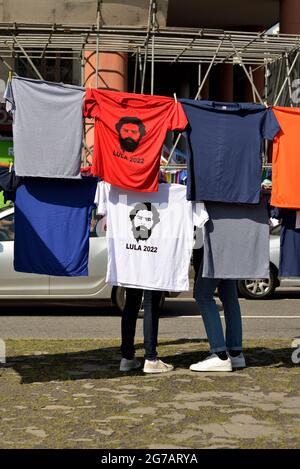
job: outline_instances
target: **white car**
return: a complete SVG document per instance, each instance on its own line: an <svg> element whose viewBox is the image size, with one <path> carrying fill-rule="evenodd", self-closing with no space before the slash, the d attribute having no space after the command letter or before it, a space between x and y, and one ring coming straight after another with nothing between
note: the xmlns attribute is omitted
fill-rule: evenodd
<svg viewBox="0 0 300 469"><path fill-rule="evenodd" d="M89 268L89 275L77 277L63 277L15 272L13 265L14 237L14 206L0 209L0 300L68 300L72 301L81 300L95 300L112 299L114 303L115 301L124 302L124 289L113 288L105 283L106 270L107 264L107 254L105 233L103 229L99 229L101 221L98 217L93 219L92 227L90 233Z"/></svg>

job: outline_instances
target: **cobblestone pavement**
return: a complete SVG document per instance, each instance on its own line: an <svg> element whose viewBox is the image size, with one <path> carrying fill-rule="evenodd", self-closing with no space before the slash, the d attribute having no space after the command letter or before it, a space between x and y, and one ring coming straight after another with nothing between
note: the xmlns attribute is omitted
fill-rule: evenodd
<svg viewBox="0 0 300 469"><path fill-rule="evenodd" d="M248 365L246 369L229 373L194 373L188 370L190 364L204 357L207 352L207 342L203 340L169 339L161 342L159 352L162 359L175 365L175 371L162 375L144 375L142 371L119 374L119 343L115 340L80 339L76 340L7 340L7 364L0 369L0 448L147 448L298 448L300 443L300 365L294 365L291 360L291 343L287 340L250 340L245 342L245 354ZM137 356L142 357L143 350L140 343L137 348Z"/></svg>

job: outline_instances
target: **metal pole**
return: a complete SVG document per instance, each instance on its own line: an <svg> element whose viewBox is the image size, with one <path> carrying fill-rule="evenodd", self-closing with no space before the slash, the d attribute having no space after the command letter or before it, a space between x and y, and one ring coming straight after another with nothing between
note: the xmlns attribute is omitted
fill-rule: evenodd
<svg viewBox="0 0 300 469"><path fill-rule="evenodd" d="M280 98L286 84L288 80L288 76L287 76L284 81L278 94L275 100L274 105L276 106ZM298 49L298 51L290 68L289 69L289 74L291 73L294 67L299 56L300 51Z"/></svg>
<svg viewBox="0 0 300 469"><path fill-rule="evenodd" d="M97 29L96 48L96 76L95 85L98 90L99 78L99 38L100 20L100 1L98 0L97 3Z"/></svg>
<svg viewBox="0 0 300 469"><path fill-rule="evenodd" d="M156 8L157 8L156 4L156 0L153 0L152 9L152 25L151 23L152 29L152 45L151 64L151 95L155 94L154 93L154 77L155 57L155 37L156 17Z"/></svg>
<svg viewBox="0 0 300 469"><path fill-rule="evenodd" d="M81 54L80 67L81 65L81 86L83 86L83 88L85 84L84 73L84 49L82 49Z"/></svg>
<svg viewBox="0 0 300 469"><path fill-rule="evenodd" d="M268 100L268 64L266 60L265 61L265 75L264 94L265 101L267 104ZM268 152L269 144L268 139L264 139L264 153L262 159L262 164L264 167L267 163L268 156Z"/></svg>
<svg viewBox="0 0 300 469"><path fill-rule="evenodd" d="M247 43L242 49L243 52L245 50L258 39L265 34L267 30L266 29L261 32L257 34L257 36ZM234 55L233 53L229 53L225 58L220 61L220 63L223 63Z"/></svg>
<svg viewBox="0 0 300 469"><path fill-rule="evenodd" d="M43 80L43 78L42 76L32 61L23 47L19 42L13 34L12 36L14 41L18 46L26 57L29 63L34 71L38 77L39 79Z"/></svg>
<svg viewBox="0 0 300 469"><path fill-rule="evenodd" d="M202 68L201 61L198 65L198 90L201 84Z"/></svg>
<svg viewBox="0 0 300 469"><path fill-rule="evenodd" d="M153 0L150 0L149 3L148 22L147 30L147 34L145 42L144 62L143 67L142 79L141 88L141 93L144 93L145 78L146 72L146 67L148 52L148 46L150 33L151 23L152 12L153 4Z"/></svg>
<svg viewBox="0 0 300 469"><path fill-rule="evenodd" d="M143 70L142 61L140 47L138 47L138 60L139 66L140 76L140 80L142 84L142 80Z"/></svg>
<svg viewBox="0 0 300 469"><path fill-rule="evenodd" d="M136 51L135 59L135 63L134 78L133 93L136 93L137 78L138 64L138 51Z"/></svg>
<svg viewBox="0 0 300 469"><path fill-rule="evenodd" d="M254 81L253 80L253 75L252 68L253 67L249 66L249 73L252 81L251 82L252 94L253 98L253 102L256 103L256 98L253 86L252 85Z"/></svg>
<svg viewBox="0 0 300 469"><path fill-rule="evenodd" d="M266 60L265 63L265 90L264 95L266 103L268 100L268 80L269 74L268 76L269 71L268 68L268 64Z"/></svg>
<svg viewBox="0 0 300 469"><path fill-rule="evenodd" d="M152 47L151 64L151 95L155 94L154 93L154 56L155 36L153 33L152 38Z"/></svg>
<svg viewBox="0 0 300 469"><path fill-rule="evenodd" d="M219 44L215 53L212 59L204 77L201 85L200 85L196 95L194 99L197 100L203 88L207 78L218 54L220 49L223 42L223 39L222 39Z"/></svg>
<svg viewBox="0 0 300 469"><path fill-rule="evenodd" d="M274 92L274 99L276 95L277 95L279 83L282 69L283 62L283 58L280 59L279 72L277 74L275 87Z"/></svg>
<svg viewBox="0 0 300 469"><path fill-rule="evenodd" d="M292 89L291 84L290 71L288 58L288 54L286 52L285 54L285 58L287 74L288 82L288 86L290 102L291 107L293 107L292 98Z"/></svg>
<svg viewBox="0 0 300 469"><path fill-rule="evenodd" d="M202 90L207 78L216 58L223 42L223 38L219 44L215 53L207 70L202 82L194 99L197 100L200 95L201 91ZM179 133L171 150L169 157L167 161L167 165L168 165L181 138L182 134L183 133Z"/></svg>
<svg viewBox="0 0 300 469"><path fill-rule="evenodd" d="M239 58L240 64L243 68L246 75L253 87L253 89L259 100L261 104L265 104L264 103L257 89L247 70L247 69L244 64L242 59L233 42L230 37L230 39L229 39L235 52L237 57Z"/></svg>
<svg viewBox="0 0 300 469"><path fill-rule="evenodd" d="M16 75L17 77L17 75L13 70L13 69L8 63L8 61L7 63L1 55L0 58L0 59L3 64L6 68L8 68L9 71L14 73L14 75Z"/></svg>

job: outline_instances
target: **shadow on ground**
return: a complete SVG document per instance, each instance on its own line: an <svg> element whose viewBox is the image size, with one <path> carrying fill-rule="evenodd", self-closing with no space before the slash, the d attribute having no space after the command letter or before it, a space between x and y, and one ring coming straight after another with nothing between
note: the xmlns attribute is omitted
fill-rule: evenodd
<svg viewBox="0 0 300 469"><path fill-rule="evenodd" d="M144 375L141 371L130 373L119 373L119 344L117 340L78 339L74 340L7 340L7 365L0 369L0 448L147 448L151 449L184 448L298 448L300 439L300 379L299 366L293 364L291 358L293 350L288 340L255 340L245 341L245 352L248 368L232 373L192 373L188 368L190 364L207 356L208 345L205 340L188 340L184 339L160 341L159 354L162 359L175 365L175 372L158 375ZM142 359L143 353L142 343L137 344L137 356Z"/></svg>
<svg viewBox="0 0 300 469"><path fill-rule="evenodd" d="M53 353L48 352L45 354L41 351L31 354L13 356L7 359L6 368L13 368L20 376L23 384L37 382L89 379L97 380L114 378L120 376L119 367L120 358L119 346L103 347L87 350ZM207 344L207 339L178 339L176 340L164 341L162 345L164 352L160 357L164 361L172 363L175 368L189 368L190 364L204 359L209 352L198 350L198 344ZM281 367L290 368L295 366L291 360L291 348L277 348L255 347L249 348L245 347L244 351L248 367ZM140 356L143 352L143 344L137 344L136 349ZM67 340L57 340L55 345L64 344ZM192 346L192 350L185 351L186 344ZM170 355L166 353L170 346L172 350ZM177 347L174 355L174 347Z"/></svg>

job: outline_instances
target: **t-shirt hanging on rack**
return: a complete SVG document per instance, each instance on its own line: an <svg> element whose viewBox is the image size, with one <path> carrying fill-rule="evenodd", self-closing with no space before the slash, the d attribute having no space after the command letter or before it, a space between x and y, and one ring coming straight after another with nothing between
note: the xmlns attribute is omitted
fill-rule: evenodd
<svg viewBox="0 0 300 469"><path fill-rule="evenodd" d="M279 274L280 277L300 277L300 220L299 211L287 209L277 209L276 217L282 220L280 235L280 251Z"/></svg>
<svg viewBox="0 0 300 469"><path fill-rule="evenodd" d="M275 106L273 109L276 117L282 129L274 139L272 159L272 189L271 204L276 207L300 209L300 169L299 146L300 112L300 108L295 108L279 107Z"/></svg>
<svg viewBox="0 0 300 469"><path fill-rule="evenodd" d="M204 254L203 277L223 279L244 279L269 278L269 229L267 203L267 198L263 197L259 205L247 205L229 204L210 202L205 203L209 217L209 219L204 228Z"/></svg>
<svg viewBox="0 0 300 469"><path fill-rule="evenodd" d="M89 230L97 183L97 178L84 178L80 180L68 180L37 178L24 178L23 183L17 188L15 206L15 232L14 255L14 267L15 271L60 276L88 276Z"/></svg>
<svg viewBox="0 0 300 469"><path fill-rule="evenodd" d="M84 88L39 80L17 77L13 77L12 81L8 83L4 96L7 104L7 109L13 113L13 129L14 163L16 174L20 176L64 178L80 178L83 125L82 113L83 109Z"/></svg>
<svg viewBox="0 0 300 469"><path fill-rule="evenodd" d="M203 203L193 204L186 200L186 187L182 185L161 183L157 193L143 194L121 190L101 181L98 185L95 201L98 206L98 213L107 215L107 231L108 265L106 281L111 284L135 288L171 291L183 291L189 289L189 268L193 242L194 225L201 227L207 221L208 216Z"/></svg>
<svg viewBox="0 0 300 469"><path fill-rule="evenodd" d="M184 129L188 123L180 103L176 103L174 99L167 97L92 89L86 89L85 116L95 118L95 129L92 172L96 176L116 186L130 190L149 192L158 191L158 177L160 162L161 150L167 131L177 129Z"/></svg>
<svg viewBox="0 0 300 469"><path fill-rule="evenodd" d="M17 186L19 185L21 181L20 177L16 176L15 172L13 168L9 169L8 167L0 167L0 191L3 191L4 202L10 201L14 201L15 199L15 194Z"/></svg>
<svg viewBox="0 0 300 469"><path fill-rule="evenodd" d="M210 101L199 101L188 99L180 99L189 121L187 132L189 147L187 193L188 200L198 200L235 203L245 203L254 204L259 203L261 182L261 158L263 138L272 139L280 129L272 110L262 105L246 103L230 103Z"/></svg>

